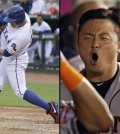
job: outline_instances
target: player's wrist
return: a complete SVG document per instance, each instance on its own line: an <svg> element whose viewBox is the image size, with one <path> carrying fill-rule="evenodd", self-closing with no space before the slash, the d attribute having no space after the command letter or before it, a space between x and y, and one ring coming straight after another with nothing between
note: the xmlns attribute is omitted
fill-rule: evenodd
<svg viewBox="0 0 120 134"><path fill-rule="evenodd" d="M4 50L0 49L0 55L3 55L3 51Z"/></svg>
<svg viewBox="0 0 120 134"><path fill-rule="evenodd" d="M76 88L81 82L83 78L83 76L78 72L69 64L67 60L61 60L60 65L60 74L61 78L64 82L66 86L67 86L69 91L71 92L75 90Z"/></svg>

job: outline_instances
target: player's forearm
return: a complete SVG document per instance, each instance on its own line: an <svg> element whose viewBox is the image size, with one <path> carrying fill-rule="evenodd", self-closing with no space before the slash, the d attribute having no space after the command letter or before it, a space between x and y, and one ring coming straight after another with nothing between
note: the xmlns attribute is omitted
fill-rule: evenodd
<svg viewBox="0 0 120 134"><path fill-rule="evenodd" d="M11 56L12 55L14 54L9 53L7 49L2 50L1 48L0 51L0 55L7 57Z"/></svg>
<svg viewBox="0 0 120 134"><path fill-rule="evenodd" d="M62 80L63 80L65 84L71 92L73 91L75 87L79 84L83 77L82 75L78 73L75 69L73 69L65 58L63 54L62 53L61 51L60 56L61 59L60 64L60 76ZM77 76L74 80L72 76L75 75Z"/></svg>
<svg viewBox="0 0 120 134"><path fill-rule="evenodd" d="M3 51L4 50L0 49L0 55L3 55Z"/></svg>
<svg viewBox="0 0 120 134"><path fill-rule="evenodd" d="M96 132L108 129L108 128L112 127L114 122L112 114L110 112L106 103L90 84L86 79L82 79L84 80L77 86L73 92L71 92L75 105L77 116L79 120L83 123L88 130L92 132Z"/></svg>

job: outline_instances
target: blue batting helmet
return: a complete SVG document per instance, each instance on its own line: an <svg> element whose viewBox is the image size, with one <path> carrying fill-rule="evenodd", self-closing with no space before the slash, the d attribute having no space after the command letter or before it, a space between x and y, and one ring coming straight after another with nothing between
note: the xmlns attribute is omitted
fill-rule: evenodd
<svg viewBox="0 0 120 134"><path fill-rule="evenodd" d="M2 13L4 14L0 15L0 26L7 25L7 22L4 21L4 19L7 15L7 13Z"/></svg>
<svg viewBox="0 0 120 134"><path fill-rule="evenodd" d="M23 8L21 6L17 5L15 6L14 6L8 9L7 13L7 17L3 20L10 23L12 22L16 22L18 24L22 22L25 18L25 12Z"/></svg>

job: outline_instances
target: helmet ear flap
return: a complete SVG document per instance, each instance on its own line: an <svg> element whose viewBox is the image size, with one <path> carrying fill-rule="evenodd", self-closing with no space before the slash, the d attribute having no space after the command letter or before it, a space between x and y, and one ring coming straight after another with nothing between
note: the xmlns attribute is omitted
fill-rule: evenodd
<svg viewBox="0 0 120 134"><path fill-rule="evenodd" d="M25 13L22 13L22 15L18 15L16 21L15 20L16 24L22 23L25 18Z"/></svg>
<svg viewBox="0 0 120 134"><path fill-rule="evenodd" d="M7 22L4 21L4 19L7 15L7 13L3 13L0 17L0 26L7 25Z"/></svg>

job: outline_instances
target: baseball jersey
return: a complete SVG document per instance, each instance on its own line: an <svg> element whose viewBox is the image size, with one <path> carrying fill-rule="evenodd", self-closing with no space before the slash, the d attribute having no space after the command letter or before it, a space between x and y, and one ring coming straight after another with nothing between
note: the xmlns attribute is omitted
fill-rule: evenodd
<svg viewBox="0 0 120 134"><path fill-rule="evenodd" d="M37 25L39 24L36 22L32 25L32 29L39 32L39 31L42 32L47 31L51 31L51 27L48 25L49 24L44 21L43 20L41 25Z"/></svg>
<svg viewBox="0 0 120 134"><path fill-rule="evenodd" d="M109 131L98 133L101 134L120 134L120 63L118 63L118 68L115 75L110 80L99 83L96 83L96 87L94 82L91 83L99 93L105 100L107 103L111 112L114 117L115 120L114 127L113 131L111 133L111 130ZM64 132L69 132L65 134L75 134L74 131L76 131L76 133L81 134L92 134L88 132L87 131L80 123L79 121L79 125L76 119L76 117L72 117L74 118L70 118L65 125L63 124L61 128L63 133L60 134L64 134ZM105 93L99 92L100 86L103 88L100 89L104 89L103 85L104 86L105 84L105 88L107 87L108 88L107 90L106 88L104 92ZM83 130L85 131L81 133L82 130ZM83 75L85 75L84 72ZM66 113L69 114L71 113ZM80 130L81 128L81 132Z"/></svg>
<svg viewBox="0 0 120 134"><path fill-rule="evenodd" d="M107 93L105 97L106 98L104 98L108 105L112 114L114 117L115 121L114 125L113 134L119 134L120 132L120 63L118 63L118 72L115 79L114 80Z"/></svg>
<svg viewBox="0 0 120 134"><path fill-rule="evenodd" d="M112 134L119 134L120 132L120 102L119 104L120 100L120 63L118 63L118 67L116 72L114 76L109 80L97 83L91 82L91 83L98 92L104 99L106 101L113 116L115 121L114 125L113 132ZM109 131L107 131L105 132L100 134L111 134L111 132Z"/></svg>
<svg viewBox="0 0 120 134"><path fill-rule="evenodd" d="M18 57L26 53L27 51L27 49L31 43L32 39L32 35L31 24L29 16L26 14L25 13L26 18L26 22L27 21L25 25L21 27L17 28L13 28L9 22L8 24L4 30L1 35L1 48L4 49L2 50L7 49L7 51L11 54L13 55L8 57L3 56L2 62L10 64L8 63L12 61L14 61L12 60L16 57Z"/></svg>

